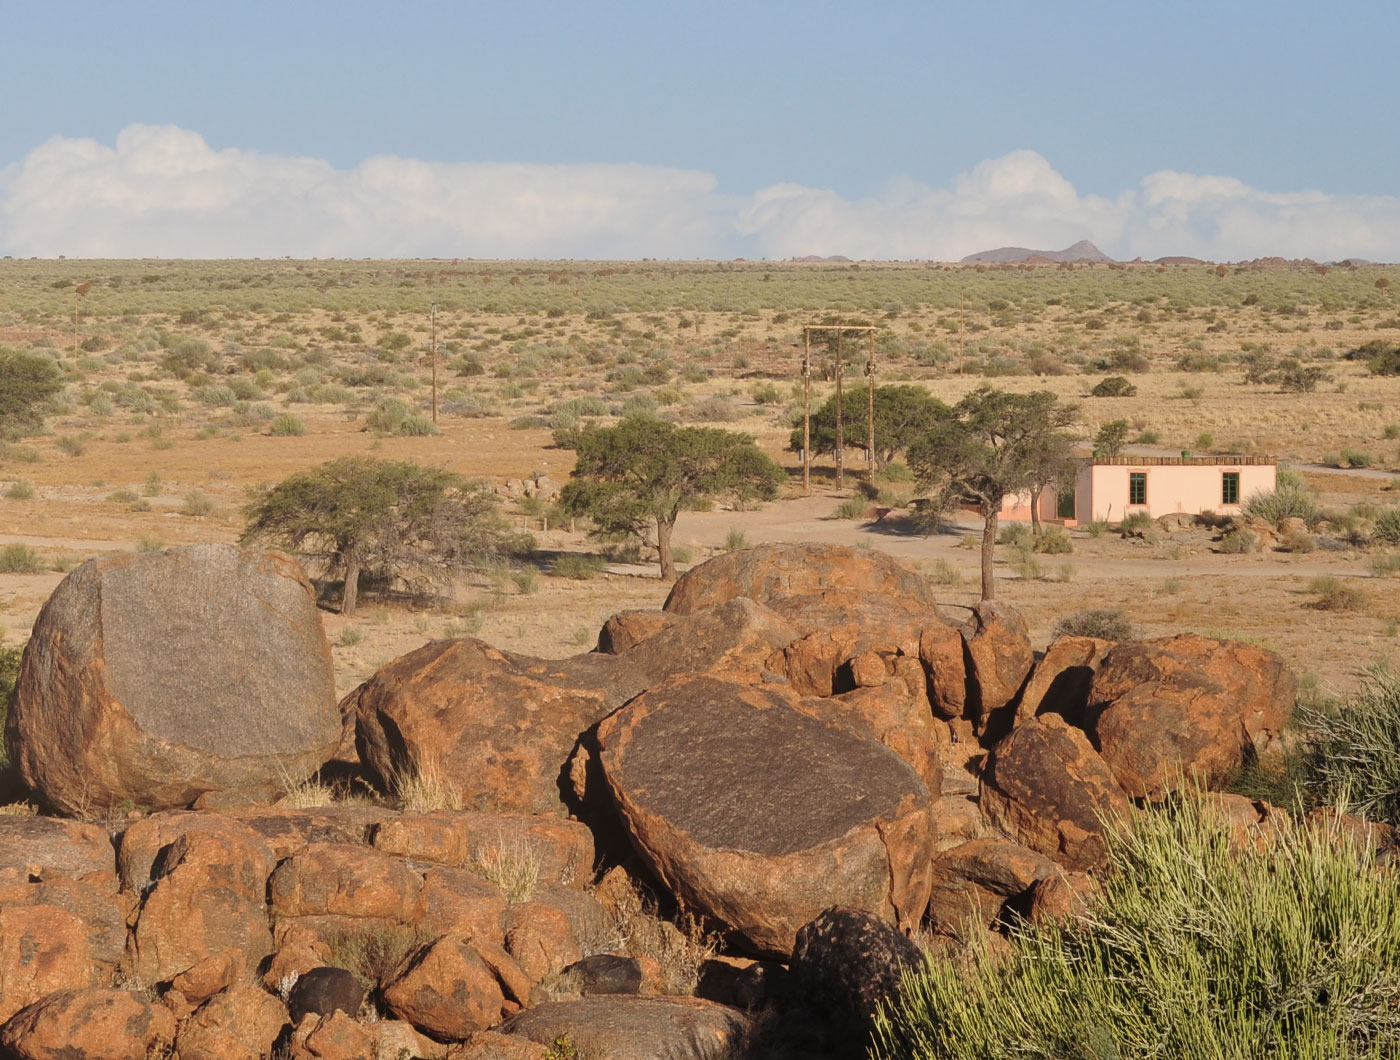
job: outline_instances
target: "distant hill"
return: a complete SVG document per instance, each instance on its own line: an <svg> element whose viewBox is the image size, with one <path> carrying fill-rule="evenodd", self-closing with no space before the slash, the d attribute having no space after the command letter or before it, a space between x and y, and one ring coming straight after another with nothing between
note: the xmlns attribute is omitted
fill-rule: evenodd
<svg viewBox="0 0 1400 1060"><path fill-rule="evenodd" d="M1152 264L1167 265L1196 265L1205 264L1204 260L1196 257L1175 255L1156 258L1153 260Z"/></svg>
<svg viewBox="0 0 1400 1060"><path fill-rule="evenodd" d="M822 256L814 255L807 255L800 257L794 257L790 259L792 262L803 263L850 263L852 259L843 255Z"/></svg>
<svg viewBox="0 0 1400 1060"><path fill-rule="evenodd" d="M1049 251L1015 247L1003 247L970 255L960 260L964 264L1002 264L1038 261L1053 262L1081 262L1108 263L1114 261L1089 241L1082 240L1061 251Z"/></svg>

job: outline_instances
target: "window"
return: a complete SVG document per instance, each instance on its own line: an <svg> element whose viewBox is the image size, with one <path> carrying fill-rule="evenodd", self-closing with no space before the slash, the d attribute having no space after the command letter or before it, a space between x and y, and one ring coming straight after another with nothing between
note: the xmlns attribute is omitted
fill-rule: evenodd
<svg viewBox="0 0 1400 1060"><path fill-rule="evenodd" d="M1129 478L1129 495L1128 504L1133 505L1147 505L1147 485L1146 480L1147 476L1145 472L1131 472Z"/></svg>
<svg viewBox="0 0 1400 1060"><path fill-rule="evenodd" d="M1222 477L1222 505L1238 505L1240 493L1240 472L1223 472Z"/></svg>

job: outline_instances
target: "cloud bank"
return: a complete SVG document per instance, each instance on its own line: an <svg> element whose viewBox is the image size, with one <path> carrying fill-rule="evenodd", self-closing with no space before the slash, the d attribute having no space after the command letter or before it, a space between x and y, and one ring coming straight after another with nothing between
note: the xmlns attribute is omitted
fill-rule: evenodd
<svg viewBox="0 0 1400 1060"><path fill-rule="evenodd" d="M1262 191L1229 177L1158 171L1111 198L1081 193L1042 156L1027 149L982 162L943 188L903 177L858 200L797 183L776 184L747 194L724 194L709 172L626 164L439 163L378 155L347 171L322 160L210 147L198 133L172 126L131 125L108 146L91 139L55 137L0 172L0 251L18 256L123 257L351 257L602 258L784 257L843 254L852 258L952 260L1003 244L1057 249L1086 238L1119 259L1182 254L1220 261L1267 256L1400 260L1400 197Z"/></svg>

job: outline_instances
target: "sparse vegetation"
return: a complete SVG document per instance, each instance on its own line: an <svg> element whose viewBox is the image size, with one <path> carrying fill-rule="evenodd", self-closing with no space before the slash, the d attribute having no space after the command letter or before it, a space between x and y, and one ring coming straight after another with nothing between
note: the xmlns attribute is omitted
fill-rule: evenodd
<svg viewBox="0 0 1400 1060"><path fill-rule="evenodd" d="M1091 637L1113 641L1126 641L1134 638L1136 632L1131 622L1123 611L1116 609L1087 609L1063 617L1055 625L1054 636L1074 636Z"/></svg>

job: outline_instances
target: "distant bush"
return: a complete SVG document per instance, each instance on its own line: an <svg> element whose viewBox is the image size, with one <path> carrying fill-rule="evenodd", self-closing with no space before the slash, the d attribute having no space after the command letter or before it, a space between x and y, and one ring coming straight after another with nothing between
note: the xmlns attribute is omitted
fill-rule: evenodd
<svg viewBox="0 0 1400 1060"><path fill-rule="evenodd" d="M693 422L730 422L740 417L740 412L730 399L721 395L711 395L692 402L683 408L681 415L682 420Z"/></svg>
<svg viewBox="0 0 1400 1060"><path fill-rule="evenodd" d="M1259 550L1261 545L1259 536L1253 531L1246 528L1236 528L1225 533L1222 537L1219 544L1219 552L1227 554L1248 554Z"/></svg>
<svg viewBox="0 0 1400 1060"><path fill-rule="evenodd" d="M268 434L278 437L301 436L306 434L306 427L300 419L291 413L282 413L275 416L268 425Z"/></svg>
<svg viewBox="0 0 1400 1060"><path fill-rule="evenodd" d="M1365 595L1336 576L1324 575L1313 578L1309 585L1309 591L1317 596L1310 606L1317 610L1334 611L1358 610L1365 604Z"/></svg>
<svg viewBox="0 0 1400 1060"><path fill-rule="evenodd" d="M1033 547L1035 552L1051 555L1071 554L1074 550L1072 541L1069 535L1062 526L1052 524L1042 527L1042 533L1034 538Z"/></svg>
<svg viewBox="0 0 1400 1060"><path fill-rule="evenodd" d="M580 580L590 580L603 572L605 568L605 561L598 556L567 553L558 557L552 565L549 572L552 576Z"/></svg>
<svg viewBox="0 0 1400 1060"><path fill-rule="evenodd" d="M1123 611L1118 609L1087 609L1062 617L1054 628L1054 636L1075 636L1092 637L1113 641L1131 640L1135 635L1135 629Z"/></svg>
<svg viewBox="0 0 1400 1060"><path fill-rule="evenodd" d="M1371 341L1348 352L1345 356L1349 361L1365 361L1369 370L1376 375L1400 375L1400 344L1380 339Z"/></svg>
<svg viewBox="0 0 1400 1060"><path fill-rule="evenodd" d="M38 552L32 548L21 543L14 543L0 548L0 573L17 574L37 574L43 569Z"/></svg>
<svg viewBox="0 0 1400 1060"><path fill-rule="evenodd" d="M1121 520L1118 529L1121 534L1134 534L1152 529L1155 523L1148 511L1139 510L1131 513Z"/></svg>
<svg viewBox="0 0 1400 1060"><path fill-rule="evenodd" d="M1280 818L1267 843L1241 840L1238 824L1205 800L1187 797L1168 810L1139 811L1109 832L1109 868L1087 918L1027 925L1013 936L1007 952L992 956L983 945L970 956L935 957L908 978L900 1000L878 1017L872 1055L879 1060L985 1060L1006 1057L1185 1060L1213 1057L1357 1060L1398 1054L1400 1037L1400 878L1381 867L1369 841L1340 828ZM1388 707L1393 731L1400 731L1399 690ZM1400 755L1391 744L1390 791L1394 791Z"/></svg>
<svg viewBox="0 0 1400 1060"><path fill-rule="evenodd" d="M5 498L12 500L29 500L35 496L35 487L32 481L26 480L16 480L5 490Z"/></svg>
<svg viewBox="0 0 1400 1060"><path fill-rule="evenodd" d="M1137 386L1122 376L1108 376L1093 387L1090 392L1090 396L1097 397L1129 397L1137 395Z"/></svg>
<svg viewBox="0 0 1400 1060"><path fill-rule="evenodd" d="M1390 508L1381 512L1376 516L1371 537L1380 542L1391 545L1400 545L1400 508Z"/></svg>

